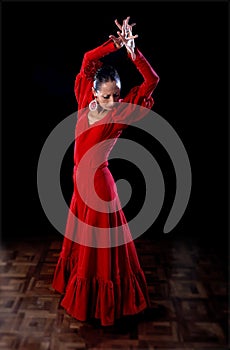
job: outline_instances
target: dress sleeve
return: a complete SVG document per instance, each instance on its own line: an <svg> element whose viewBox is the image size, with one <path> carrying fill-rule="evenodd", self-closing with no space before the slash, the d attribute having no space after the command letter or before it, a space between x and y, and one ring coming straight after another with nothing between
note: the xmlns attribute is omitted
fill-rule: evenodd
<svg viewBox="0 0 230 350"><path fill-rule="evenodd" d="M127 95L122 101L123 102L137 104L143 107L151 109L154 103L154 99L153 99L152 95L159 81L159 77L148 61L140 51L137 47L135 51L136 55L136 59L133 62L140 73L142 75L143 81L141 85L133 87Z"/></svg>
<svg viewBox="0 0 230 350"><path fill-rule="evenodd" d="M141 119L145 117L154 104L154 100L152 95L159 81L159 77L148 61L140 51L137 47L135 50L136 58L133 62L138 70L142 76L143 82L138 86L133 87L125 97L125 98L119 101L120 105L115 117L115 121L119 122L124 123L123 128L127 127L128 125Z"/></svg>
<svg viewBox="0 0 230 350"><path fill-rule="evenodd" d="M114 44L113 40L111 38L100 46L92 50L85 53L83 59L80 71L77 75L75 80L74 89L75 96L78 104L78 109L86 108L91 100L92 98L92 91L91 91L93 79L96 72L103 64L99 59L103 57L117 50L118 50Z"/></svg>

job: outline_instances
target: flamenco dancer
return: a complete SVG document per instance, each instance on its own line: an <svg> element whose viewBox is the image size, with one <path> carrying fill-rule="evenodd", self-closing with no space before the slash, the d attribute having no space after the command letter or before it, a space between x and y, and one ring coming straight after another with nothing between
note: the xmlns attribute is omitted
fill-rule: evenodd
<svg viewBox="0 0 230 350"><path fill-rule="evenodd" d="M149 308L150 304L147 285L144 273L140 265L136 250L129 227L122 209L114 179L108 167L108 157L117 139L128 125L143 118L153 106L154 101L152 95L160 79L150 64L135 44L135 39L139 36L131 34L134 24L129 23L130 17L126 17L121 24L115 19L115 23L118 28L117 36L110 35L108 40L100 46L85 53L80 70L76 77L74 90L78 106L78 117L75 132L73 183L74 187L70 205L62 247L55 271L52 284L53 288L63 296L61 304L68 314L80 321L98 320L101 326L113 326L117 320L121 320L128 316L136 315ZM120 98L121 82L118 72L113 66L103 64L101 58L114 52L122 47L126 49L131 65L133 64L144 80L139 86L133 86L124 98Z"/></svg>

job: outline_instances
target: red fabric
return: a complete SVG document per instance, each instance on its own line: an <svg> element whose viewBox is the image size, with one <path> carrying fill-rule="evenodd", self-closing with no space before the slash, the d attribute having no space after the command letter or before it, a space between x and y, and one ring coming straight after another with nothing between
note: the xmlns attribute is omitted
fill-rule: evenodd
<svg viewBox="0 0 230 350"><path fill-rule="evenodd" d="M108 157L116 141L124 128L131 123L143 118L154 103L152 94L159 80L158 76L140 51L136 48L136 60L132 61L143 77L143 83L139 86L132 88L125 98L119 102L118 106L99 121L90 126L88 122L88 104L93 98L91 89L94 75L96 71L102 64L100 58L116 50L112 40L108 40L107 42L95 49L86 53L79 73L76 77L74 90L78 105L78 118L74 151L74 164L73 177L74 189L71 201L62 248L53 279L53 288L64 295L61 304L69 314L79 320L84 321L90 318L98 318L104 326L114 324L115 320L125 315L132 315L140 312L149 305L149 300L145 276L140 266L134 243L123 211L119 199L115 182L108 168ZM116 245L118 241L123 244Z"/></svg>

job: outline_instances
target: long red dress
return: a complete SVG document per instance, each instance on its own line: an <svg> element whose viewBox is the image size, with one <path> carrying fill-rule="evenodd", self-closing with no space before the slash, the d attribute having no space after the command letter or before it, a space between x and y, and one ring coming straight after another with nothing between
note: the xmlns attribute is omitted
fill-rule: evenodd
<svg viewBox="0 0 230 350"><path fill-rule="evenodd" d="M71 316L81 321L85 321L91 318L100 319L101 325L106 326L115 324L115 320L127 315L137 314L149 306L149 298L145 276L139 262L135 247L118 195L115 182L108 168L108 157L116 141L124 129L131 123L143 118L154 103L152 94L158 82L159 78L151 66L139 50L135 48L136 58L133 62L143 78L143 83L131 89L125 98L118 103L116 108L111 111L102 119L90 125L88 121L88 106L92 99L92 83L95 72L102 64L100 58L117 50L111 38L100 47L85 53L80 71L76 77L74 90L78 105L78 119L75 132L74 163L73 177L74 189L71 201L62 248L54 275L52 287L57 291L64 294L61 304Z"/></svg>

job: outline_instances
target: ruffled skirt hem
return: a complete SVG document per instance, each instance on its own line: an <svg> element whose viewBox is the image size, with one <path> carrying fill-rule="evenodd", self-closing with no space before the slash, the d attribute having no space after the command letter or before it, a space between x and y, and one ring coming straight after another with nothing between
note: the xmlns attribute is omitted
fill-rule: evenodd
<svg viewBox="0 0 230 350"><path fill-rule="evenodd" d="M135 271L124 277L117 276L112 280L105 280L99 277L87 277L77 276L72 269L75 263L73 259L60 257L57 267L53 283L53 288L60 293L64 293L61 305L69 315L80 321L86 321L90 319L100 319L101 326L109 326L114 324L116 320L124 316L133 315L138 314L149 306L149 301L146 283L144 274L142 270ZM73 273L67 278L66 268Z"/></svg>

